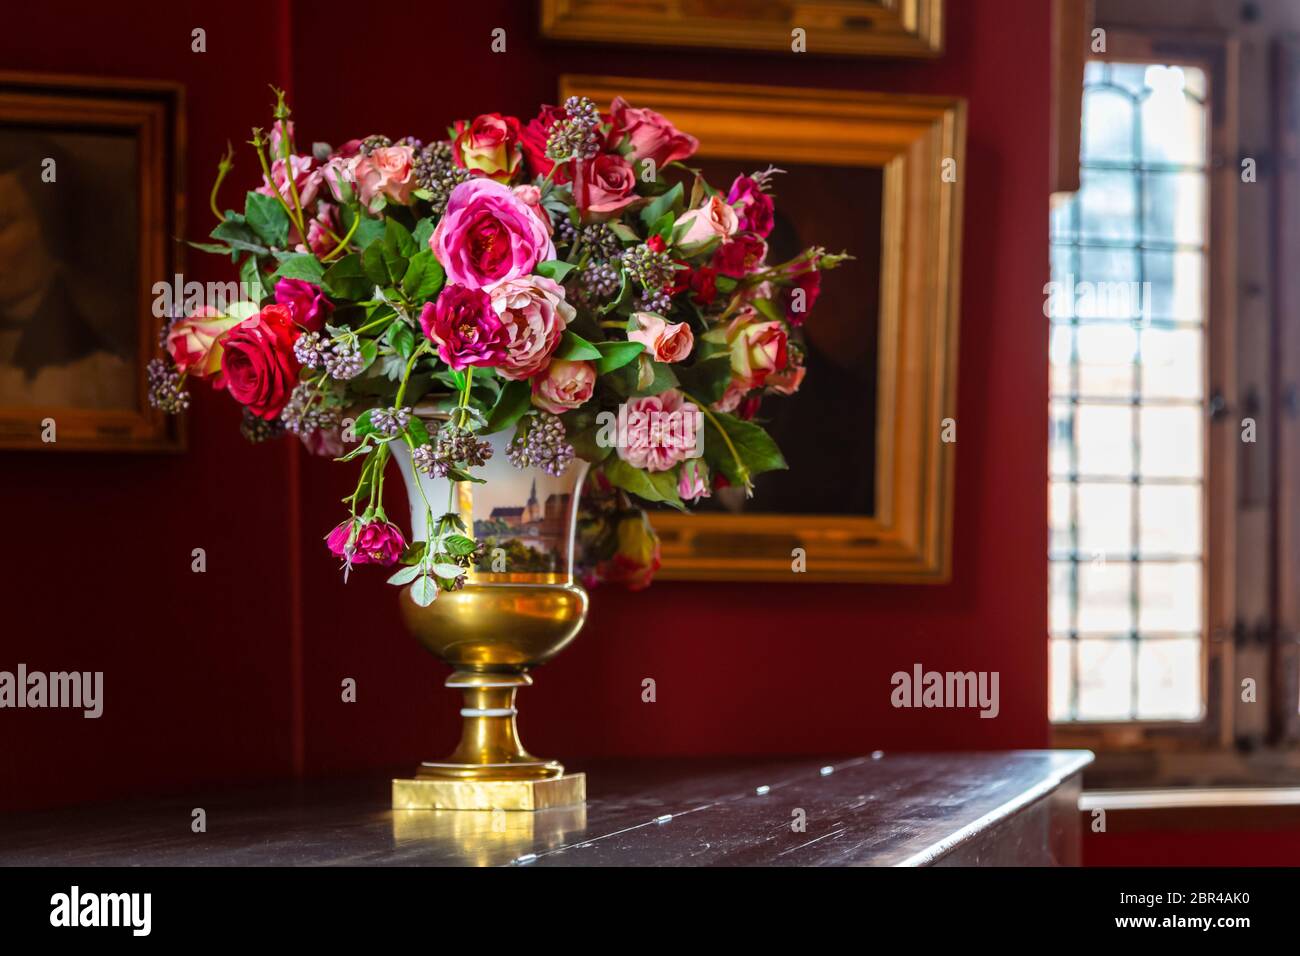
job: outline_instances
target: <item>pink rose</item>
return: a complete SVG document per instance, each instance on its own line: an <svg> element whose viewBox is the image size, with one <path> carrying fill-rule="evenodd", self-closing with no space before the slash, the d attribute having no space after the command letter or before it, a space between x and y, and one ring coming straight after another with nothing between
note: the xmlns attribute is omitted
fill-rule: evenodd
<svg viewBox="0 0 1300 956"><path fill-rule="evenodd" d="M330 203L322 201L318 203L316 216L307 223L307 241L304 246L300 241L295 247L298 252L311 252L319 257L333 251L339 242L334 236L342 236L338 226L337 207ZM293 234L296 239L298 233L295 227ZM329 235L331 230L335 235Z"/></svg>
<svg viewBox="0 0 1300 956"><path fill-rule="evenodd" d="M505 356L496 367L501 376L510 380L529 379L544 368L558 345L565 329L576 313L574 307L566 302L564 290L557 282L541 276L530 275L498 283L490 291L492 307L510 334Z"/></svg>
<svg viewBox="0 0 1300 956"><path fill-rule="evenodd" d="M467 366L496 367L504 358L509 340L509 333L494 311L488 294L481 290L454 284L444 288L436 301L425 304L419 317L419 323L426 336L437 344L439 357L453 369L460 370Z"/></svg>
<svg viewBox="0 0 1300 956"><path fill-rule="evenodd" d="M557 415L579 407L592 397L596 376L595 366L587 361L554 360L550 362L545 371L532 379L532 403L538 407Z"/></svg>
<svg viewBox="0 0 1300 956"><path fill-rule="evenodd" d="M675 227L685 224L689 226L679 241L681 245L707 242L715 238L721 238L724 242L737 232L738 220L735 210L723 200L721 196L715 195L706 200L701 206L684 212L675 222Z"/></svg>
<svg viewBox="0 0 1300 956"><path fill-rule="evenodd" d="M701 427L699 409L678 390L671 389L657 395L628 399L626 433L617 448L618 456L636 467L653 472L668 471L680 462L694 456Z"/></svg>
<svg viewBox="0 0 1300 956"><path fill-rule="evenodd" d="M321 172L314 168L314 159L310 156L291 155L287 166L293 170L293 184L296 189L299 205L305 209L314 202L321 184ZM261 195L274 196L278 192L287 204L292 208L294 203L286 172L286 160L277 158L271 165L271 179L263 178L263 185L256 190Z"/></svg>
<svg viewBox="0 0 1300 956"><path fill-rule="evenodd" d="M678 486L678 495L685 502L691 502L704 498L711 497L708 468L703 459L692 459L683 463L679 477Z"/></svg>
<svg viewBox="0 0 1300 956"><path fill-rule="evenodd" d="M721 398L711 406L716 411L727 413L734 413L739 407L750 389L738 383L733 379L727 386Z"/></svg>
<svg viewBox="0 0 1300 956"><path fill-rule="evenodd" d="M289 310L282 305L268 305L227 332L221 359L222 374L226 388L234 399L254 414L268 421L276 419L286 404L297 380L300 367L293 353L293 342L297 337Z"/></svg>
<svg viewBox="0 0 1300 956"><path fill-rule="evenodd" d="M403 205L409 204L411 192L416 188L413 166L413 149L409 146L393 146L373 149L368 156L363 156L357 161L354 172L361 202L370 208L378 196L382 196L395 203Z"/></svg>
<svg viewBox="0 0 1300 956"><path fill-rule="evenodd" d="M512 192L517 199L530 209L543 225L548 236L552 235L553 229L550 217L543 205L541 199L541 192L539 188L530 184L525 184L512 187Z"/></svg>
<svg viewBox="0 0 1300 956"><path fill-rule="evenodd" d="M583 194L580 198L580 208L587 212L595 214L594 218L603 219L614 216L637 199L635 192L636 178L632 168L624 157L615 153L605 153L583 164Z"/></svg>
<svg viewBox="0 0 1300 956"><path fill-rule="evenodd" d="M455 123L456 136L453 145L453 159L458 166L469 170L476 175L489 177L500 182L509 182L522 161L520 142L520 124L518 119L496 113L479 115L470 123L460 120Z"/></svg>
<svg viewBox="0 0 1300 956"><path fill-rule="evenodd" d="M713 257L712 264L719 274L735 278L741 278L761 268L765 261L768 250L766 242L757 236L744 233L718 249Z"/></svg>
<svg viewBox="0 0 1300 956"><path fill-rule="evenodd" d="M358 519L350 519L337 526L326 538L327 546L332 553L343 558L350 564L372 564L391 565L397 562L406 546L404 538L398 527L386 521L373 520L365 523Z"/></svg>
<svg viewBox="0 0 1300 956"><path fill-rule="evenodd" d="M787 396L796 393L801 385L807 370L805 365L796 365L792 363L782 370L769 374L766 380L766 385L770 392L780 395Z"/></svg>
<svg viewBox="0 0 1300 956"><path fill-rule="evenodd" d="M671 162L686 159L695 153L699 144L697 138L681 132L660 114L652 110L633 108L620 96L612 101L610 113L611 127L609 141L615 148L626 135L630 140L631 148L625 157L632 162L650 158L658 171Z"/></svg>
<svg viewBox="0 0 1300 956"><path fill-rule="evenodd" d="M294 323L298 326L309 331L320 331L335 307L318 287L304 280L289 278L280 278L276 285L274 295L277 304L284 306L288 309Z"/></svg>
<svg viewBox="0 0 1300 956"><path fill-rule="evenodd" d="M728 193L727 202L737 210L740 230L754 233L765 238L771 233L774 223L772 198L764 191L756 180L747 176L738 176L733 182Z"/></svg>
<svg viewBox="0 0 1300 956"><path fill-rule="evenodd" d="M167 333L166 347L178 370L200 378L208 377L220 370L223 349L221 343L223 336L239 323L240 319L223 317L217 310L205 306L196 310L189 316L172 323Z"/></svg>
<svg viewBox="0 0 1300 956"><path fill-rule="evenodd" d="M671 324L657 314L646 312L633 313L632 317L640 327L628 333L628 340L641 343L645 347L645 352L656 361L666 363L680 362L690 356L694 342L693 334L688 324L684 322Z"/></svg>
<svg viewBox="0 0 1300 956"><path fill-rule="evenodd" d="M752 313L746 313L731 322L726 331L726 341L729 346L733 381L747 390L760 387L765 384L767 377L786 368L788 360L788 335L782 323L774 321L756 322Z"/></svg>
<svg viewBox="0 0 1300 956"><path fill-rule="evenodd" d="M430 247L446 272L448 280L472 288L490 288L497 284L529 275L538 262L555 258L555 250L548 232L528 205L515 196L508 187L489 179L479 178L458 185L450 193L446 211L430 238Z"/></svg>

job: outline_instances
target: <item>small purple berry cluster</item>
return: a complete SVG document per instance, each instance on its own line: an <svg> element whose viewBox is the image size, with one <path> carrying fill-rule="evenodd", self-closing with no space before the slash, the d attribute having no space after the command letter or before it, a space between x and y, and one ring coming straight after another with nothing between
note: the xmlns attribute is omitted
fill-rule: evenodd
<svg viewBox="0 0 1300 956"><path fill-rule="evenodd" d="M151 406L167 414L177 414L189 407L190 396L182 387L183 377L172 363L161 358L155 358L149 362L147 367L148 399Z"/></svg>
<svg viewBox="0 0 1300 956"><path fill-rule="evenodd" d="M574 448L568 443L563 422L555 415L539 411L526 420L526 430L517 434L507 448L507 458L513 466L519 469L538 468L550 475L557 477L563 474L574 456Z"/></svg>

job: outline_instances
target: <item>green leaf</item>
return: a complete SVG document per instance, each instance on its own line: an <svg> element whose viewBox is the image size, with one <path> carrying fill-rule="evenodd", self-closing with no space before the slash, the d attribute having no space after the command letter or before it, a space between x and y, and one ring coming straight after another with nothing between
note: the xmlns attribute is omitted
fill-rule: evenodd
<svg viewBox="0 0 1300 956"><path fill-rule="evenodd" d="M682 183L678 182L674 187L653 200L642 209L640 215L642 223L653 230L653 226L667 213L673 212L682 201L684 191Z"/></svg>
<svg viewBox="0 0 1300 956"><path fill-rule="evenodd" d="M729 352L724 351L697 361L691 366L676 365L674 371L682 386L694 397L707 404L713 404L721 399L731 379L732 373Z"/></svg>
<svg viewBox="0 0 1300 956"><path fill-rule="evenodd" d="M762 315L766 318L772 321L784 322L785 318L784 311L778 307L771 299L765 298L756 299L751 302L752 306Z"/></svg>
<svg viewBox="0 0 1300 956"><path fill-rule="evenodd" d="M370 217L363 214L362 218L353 237L352 244L364 249L376 241L382 239L385 233L385 223L383 219Z"/></svg>
<svg viewBox="0 0 1300 956"><path fill-rule="evenodd" d="M419 607L427 607L437 598L438 590L436 582L428 576L422 576L413 583L410 590L411 598Z"/></svg>
<svg viewBox="0 0 1300 956"><path fill-rule="evenodd" d="M644 349L643 343L625 341L612 340L593 344L600 353L600 358L595 361L595 367L598 374L605 374L622 367L634 360Z"/></svg>
<svg viewBox="0 0 1300 956"><path fill-rule="evenodd" d="M537 264L534 271L538 274L561 283L569 273L575 268L575 264L559 260L549 260Z"/></svg>
<svg viewBox="0 0 1300 956"><path fill-rule="evenodd" d="M251 191L246 194L245 218L248 225L253 231L266 245L284 248L287 244L290 226L290 220L280 201L273 197Z"/></svg>
<svg viewBox="0 0 1300 956"><path fill-rule="evenodd" d="M303 280L319 286L322 282L325 270L317 258L311 254L294 254L282 262L272 278L289 278Z"/></svg>
<svg viewBox="0 0 1300 956"><path fill-rule="evenodd" d="M257 258L249 254L242 263L239 270L240 280L247 289L250 296L259 301L272 293L266 286Z"/></svg>
<svg viewBox="0 0 1300 956"><path fill-rule="evenodd" d="M412 417L406 428L407 433L417 447L430 443L430 437L427 428L422 420L417 417Z"/></svg>
<svg viewBox="0 0 1300 956"><path fill-rule="evenodd" d="M185 242L189 247L213 254L219 254L223 255L232 254L236 251L228 245L213 243L204 243L192 241Z"/></svg>
<svg viewBox="0 0 1300 956"><path fill-rule="evenodd" d="M442 545L446 553L460 557L468 556L476 550L476 541L464 535L454 534L444 539Z"/></svg>
<svg viewBox="0 0 1300 956"><path fill-rule="evenodd" d="M355 300L364 300L370 296L374 284L366 275L361 261L361 257L355 254L349 254L337 261L326 270L323 276L323 282L330 294L340 298Z"/></svg>
<svg viewBox="0 0 1300 956"><path fill-rule="evenodd" d="M482 431L487 434L499 432L515 424L531 407L531 388L528 381L510 381L503 387L496 403L489 414L487 423Z"/></svg>
<svg viewBox="0 0 1300 956"><path fill-rule="evenodd" d="M716 412L712 415L721 425L751 477L769 471L787 469L787 464L776 443L760 426L725 413ZM712 420L705 417L704 455L711 467L722 472L733 484L744 486L746 478L737 467L730 449Z"/></svg>
<svg viewBox="0 0 1300 956"><path fill-rule="evenodd" d="M377 431L371 422L371 416L374 409L367 409L356 417L354 424L354 434L358 439L362 439L371 434L377 434Z"/></svg>
<svg viewBox="0 0 1300 956"><path fill-rule="evenodd" d="M404 320L399 320L392 323L388 328L386 337L393 348L403 359L409 359L415 348L415 335L410 325Z"/></svg>
<svg viewBox="0 0 1300 956"><path fill-rule="evenodd" d="M374 241L364 249L362 255L362 266L366 276L373 285L386 288L397 285L404 275L408 264L405 260L397 260L391 259L383 241ZM400 268L395 273L393 268L400 262Z"/></svg>
<svg viewBox="0 0 1300 956"><path fill-rule="evenodd" d="M556 350L551 359L571 361L586 360L596 360L602 358L602 353L592 343L570 331L566 330Z"/></svg>
<svg viewBox="0 0 1300 956"><path fill-rule="evenodd" d="M232 249L250 252L258 256L267 256L271 253L269 247L261 242L258 236L244 221L242 216L231 213L226 219L215 227L210 234L212 238L224 240Z"/></svg>
<svg viewBox="0 0 1300 956"><path fill-rule="evenodd" d="M434 219L429 216L418 221L412 235L413 239L417 247L422 250L429 249L429 241L435 228L435 224Z"/></svg>
<svg viewBox="0 0 1300 956"><path fill-rule="evenodd" d="M413 303L420 304L434 297L443 287L445 280L445 271L430 249L425 248L411 257L407 271L402 281L402 293Z"/></svg>
<svg viewBox="0 0 1300 956"><path fill-rule="evenodd" d="M405 567L393 574L387 581L388 584L398 586L406 584L412 581L417 577L421 575L421 569L419 565L414 565Z"/></svg>
<svg viewBox="0 0 1300 956"><path fill-rule="evenodd" d="M378 347L375 340L367 338L361 338L359 349L362 357L363 363L362 371L369 368L375 361L378 355Z"/></svg>
<svg viewBox="0 0 1300 956"><path fill-rule="evenodd" d="M438 563L433 565L432 570L434 574L441 578L449 580L454 580L459 577L464 573L462 568L456 564L446 563Z"/></svg>
<svg viewBox="0 0 1300 956"><path fill-rule="evenodd" d="M632 465L617 456L610 456L602 466L606 477L611 484L650 502L662 502L681 508L682 504L676 490L676 480L674 471L653 473L647 472Z"/></svg>
<svg viewBox="0 0 1300 956"><path fill-rule="evenodd" d="M653 377L650 383L643 387L634 387L631 395L640 396L657 395L669 389L676 387L679 383L672 366L665 363L650 361L649 364L653 373Z"/></svg>
<svg viewBox="0 0 1300 956"><path fill-rule="evenodd" d="M394 218L387 218L384 236L384 246L392 258L408 259L414 255L417 250L416 244L412 235L401 222Z"/></svg>

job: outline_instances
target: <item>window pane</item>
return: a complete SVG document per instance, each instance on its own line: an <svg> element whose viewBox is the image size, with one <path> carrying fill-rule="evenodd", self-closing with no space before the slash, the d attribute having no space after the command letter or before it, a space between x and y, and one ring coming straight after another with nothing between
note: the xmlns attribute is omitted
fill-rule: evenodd
<svg viewBox="0 0 1300 956"><path fill-rule="evenodd" d="M1050 487L1049 503L1050 511L1050 549L1053 554L1067 555L1074 549L1074 538L1071 525L1071 513L1073 486L1070 482L1053 482Z"/></svg>
<svg viewBox="0 0 1300 956"><path fill-rule="evenodd" d="M1089 720L1120 719L1128 718L1131 712L1132 680L1132 646L1129 640L1079 640L1079 719Z"/></svg>
<svg viewBox="0 0 1300 956"><path fill-rule="evenodd" d="M1069 718L1071 689L1073 682L1073 642L1066 640L1051 640L1050 645L1050 670L1049 691L1051 720L1063 720Z"/></svg>
<svg viewBox="0 0 1300 956"><path fill-rule="evenodd" d="M1084 168L1081 172L1081 187L1079 198L1082 235L1090 239L1132 240L1136 238L1138 213L1136 181L1131 173L1119 171L1108 171Z"/></svg>
<svg viewBox="0 0 1300 956"><path fill-rule="evenodd" d="M1073 390L1072 369L1074 329L1068 324L1054 324L1052 328L1050 348L1051 360L1051 391L1054 396L1068 397Z"/></svg>
<svg viewBox="0 0 1300 956"><path fill-rule="evenodd" d="M1072 451L1074 444L1073 428L1074 416L1072 405L1064 402L1054 402L1051 407L1049 427L1049 443L1050 465L1052 474L1069 475L1072 470Z"/></svg>
<svg viewBox="0 0 1300 956"><path fill-rule="evenodd" d="M1146 476L1196 478L1203 472L1202 451L1203 413L1199 407L1150 407L1141 409L1141 470Z"/></svg>
<svg viewBox="0 0 1300 956"><path fill-rule="evenodd" d="M1148 172L1144 174L1143 193L1143 220L1142 231L1144 241L1201 245L1205 240L1205 191L1206 179L1203 173Z"/></svg>
<svg viewBox="0 0 1300 956"><path fill-rule="evenodd" d="M1133 469L1132 422L1132 410L1122 406L1080 404L1077 409L1077 439L1080 474L1097 476L1114 475L1129 475Z"/></svg>
<svg viewBox="0 0 1300 956"><path fill-rule="evenodd" d="M1171 485L1144 485L1140 491L1140 527L1139 546L1142 554L1156 556L1197 556L1201 553L1202 537L1201 488L1196 485L1187 486Z"/></svg>
<svg viewBox="0 0 1300 956"><path fill-rule="evenodd" d="M1199 562L1176 563L1142 563L1139 572L1139 629L1144 632L1166 632L1199 633L1202 628L1201 597L1202 568Z"/></svg>
<svg viewBox="0 0 1300 956"><path fill-rule="evenodd" d="M1141 332L1141 363L1142 395L1144 399L1200 399L1203 393L1202 343L1204 333L1193 329L1166 330L1146 329Z"/></svg>
<svg viewBox="0 0 1300 956"><path fill-rule="evenodd" d="M1206 154L1205 107L1185 92L1186 68L1176 67L1149 67L1146 78L1152 90L1144 98L1141 108L1142 161L1146 164L1167 163L1202 165Z"/></svg>
<svg viewBox="0 0 1300 956"><path fill-rule="evenodd" d="M1095 484L1083 483L1078 486L1079 550L1085 558L1094 558L1100 556L1108 560L1127 558L1132 546L1132 487L1127 484Z"/></svg>
<svg viewBox="0 0 1300 956"><path fill-rule="evenodd" d="M1052 561L1050 567L1049 623L1052 633L1065 635L1070 632L1073 626L1071 611L1073 605L1072 586L1072 564L1067 561Z"/></svg>
<svg viewBox="0 0 1300 956"><path fill-rule="evenodd" d="M1141 640L1138 650L1138 687L1137 718L1142 719L1194 719L1200 716L1200 703L1201 643L1195 639Z"/></svg>
<svg viewBox="0 0 1300 956"><path fill-rule="evenodd" d="M1089 161L1113 161L1131 163L1136 160L1133 130L1134 108L1132 96L1119 91L1102 88L1095 91L1084 100L1084 133L1082 143L1082 156Z"/></svg>
<svg viewBox="0 0 1300 956"><path fill-rule="evenodd" d="M1134 362L1138 345L1137 329L1122 325L1079 326L1076 337L1079 366L1079 395L1087 397L1129 397L1134 389Z"/></svg>
<svg viewBox="0 0 1300 956"><path fill-rule="evenodd" d="M1099 559L1080 562L1078 567L1079 585L1078 629L1081 633L1104 634L1128 634L1133 630L1132 599L1132 565L1127 562Z"/></svg>
<svg viewBox="0 0 1300 956"><path fill-rule="evenodd" d="M1145 284L1144 318L1152 322L1170 321L1199 322L1204 319L1204 254L1200 252L1146 252L1142 258L1143 278Z"/></svg>

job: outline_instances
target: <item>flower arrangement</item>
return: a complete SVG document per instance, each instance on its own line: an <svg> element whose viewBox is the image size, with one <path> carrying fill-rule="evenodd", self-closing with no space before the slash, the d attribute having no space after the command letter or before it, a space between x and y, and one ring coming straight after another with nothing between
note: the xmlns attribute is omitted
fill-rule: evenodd
<svg viewBox="0 0 1300 956"><path fill-rule="evenodd" d="M206 379L244 406L243 433L253 442L293 434L314 452L361 464L347 516L325 539L345 565L404 563L392 583L417 583L412 593L421 604L462 583L478 548L457 515L427 516L430 541L410 543L383 509L384 476L392 442L405 443L415 466L428 475L469 482L492 451L483 436L513 428L510 463L559 473L575 455L591 462L594 488L584 529L597 577L644 587L658 564L658 544L636 500L682 508L727 484L751 492L755 475L786 467L780 451L755 418L763 397L797 392L805 371L796 332L818 295L822 272L846 258L814 247L781 264L767 262L776 168L739 177L721 192L686 164L699 144L660 115L616 99L606 113L576 97L527 121L494 113L456 123L443 141L374 136L300 153L284 96L278 92L273 128L251 135L264 183L247 195L242 212L220 210L216 198L233 161L229 149L219 166L210 204L219 222L202 250L231 257L248 297L224 308L202 305L172 317L163 335L164 356L150 364L151 402L173 414L188 406L187 379ZM416 402L442 410L437 426L413 413Z"/></svg>

